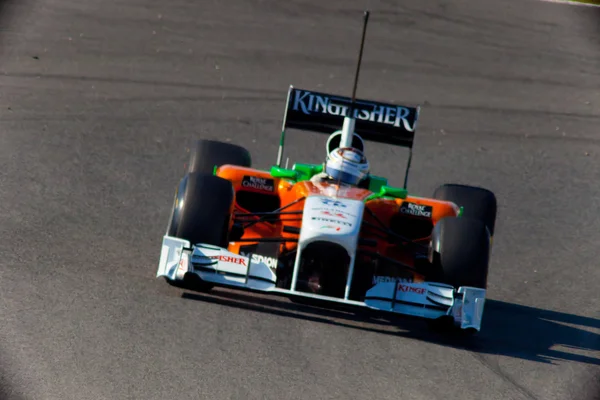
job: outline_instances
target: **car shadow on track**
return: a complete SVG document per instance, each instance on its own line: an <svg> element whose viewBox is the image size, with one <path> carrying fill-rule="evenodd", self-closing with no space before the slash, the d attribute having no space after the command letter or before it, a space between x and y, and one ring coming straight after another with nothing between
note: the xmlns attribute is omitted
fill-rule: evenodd
<svg viewBox="0 0 600 400"><path fill-rule="evenodd" d="M589 355L600 350L600 334L591 330L600 330L600 320L597 319L518 305L490 299L486 301L485 312L481 332L473 336L466 336L452 332L440 332L429 328L426 320L378 313L365 309L346 309L333 306L325 308L293 303L284 298L272 297L239 291L233 291L218 288L208 293L184 292L181 297L188 299L285 317L298 318L305 320L429 342L482 354L495 354L544 363L553 363L561 361L569 361L595 365L600 365L600 358Z"/></svg>

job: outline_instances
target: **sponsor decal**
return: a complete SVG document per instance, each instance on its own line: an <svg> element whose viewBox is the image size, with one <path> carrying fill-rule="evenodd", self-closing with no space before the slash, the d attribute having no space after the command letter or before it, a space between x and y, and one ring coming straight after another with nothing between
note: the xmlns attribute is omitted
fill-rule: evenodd
<svg viewBox="0 0 600 400"><path fill-rule="evenodd" d="M263 263L272 269L277 269L278 263L278 259L275 257L271 257L258 254L253 254L244 252L240 252L240 255L250 258L251 256L251 263L254 264Z"/></svg>
<svg viewBox="0 0 600 400"><path fill-rule="evenodd" d="M360 100L356 102L353 114L354 119L389 125L397 128L402 127L407 131L414 132L414 122L409 121L416 118L411 116L411 110L406 107L384 104ZM300 90L295 90L292 100L292 110L299 112L305 115L320 114L342 117L349 116L349 103L347 99L340 97L326 94Z"/></svg>
<svg viewBox="0 0 600 400"><path fill-rule="evenodd" d="M336 227L331 225L325 225L320 228L321 229L332 229L338 231L340 231L341 228L340 227Z"/></svg>
<svg viewBox="0 0 600 400"><path fill-rule="evenodd" d="M374 275L372 279L372 282L374 285L380 283L396 282L403 283L411 283L414 281L410 278L396 277L382 276L378 276Z"/></svg>
<svg viewBox="0 0 600 400"><path fill-rule="evenodd" d="M179 261L177 269L178 272L183 273L187 272L188 269L187 260L183 258Z"/></svg>
<svg viewBox="0 0 600 400"><path fill-rule="evenodd" d="M346 208L347 206L341 202L336 200L328 199L321 199L321 202L325 205L327 205L335 207Z"/></svg>
<svg viewBox="0 0 600 400"><path fill-rule="evenodd" d="M236 257L227 255L218 255L214 256L208 256L208 258L213 259L215 259L221 262L226 262L247 266L246 260L243 258Z"/></svg>
<svg viewBox="0 0 600 400"><path fill-rule="evenodd" d="M408 293L425 294L426 290L425 288L422 288L405 285L401 283L398 286L398 291Z"/></svg>
<svg viewBox="0 0 600 400"><path fill-rule="evenodd" d="M343 213L337 212L332 212L327 210L325 211L321 211L321 214L326 215L332 217L338 217L343 219L347 219L346 218Z"/></svg>
<svg viewBox="0 0 600 400"><path fill-rule="evenodd" d="M431 218L432 214L433 206L421 205L417 204L408 202L404 202L400 208L400 212L403 214L422 217Z"/></svg>
<svg viewBox="0 0 600 400"><path fill-rule="evenodd" d="M350 227L352 226L352 224L344 221L340 221L332 219L319 217L312 217L312 220L316 221L325 222L342 225Z"/></svg>
<svg viewBox="0 0 600 400"><path fill-rule="evenodd" d="M330 207L318 207L314 208L311 208L312 211L321 211L324 215L327 211L328 213L339 214L352 218L356 218L356 215L345 210L338 209Z"/></svg>
<svg viewBox="0 0 600 400"><path fill-rule="evenodd" d="M262 191L270 192L274 192L274 180L272 179L263 178L250 176L244 176L242 182L242 188L249 188Z"/></svg>

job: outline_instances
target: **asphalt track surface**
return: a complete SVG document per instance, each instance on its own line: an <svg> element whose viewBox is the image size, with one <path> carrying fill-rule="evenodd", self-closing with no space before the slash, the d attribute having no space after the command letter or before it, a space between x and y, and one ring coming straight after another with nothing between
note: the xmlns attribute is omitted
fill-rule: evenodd
<svg viewBox="0 0 600 400"><path fill-rule="evenodd" d="M600 206L600 62L597 9L523 0L407 1L274 1L41 0L31 4L22 1L3 31L0 83L0 357L2 399L369 399L587 399L597 387L600 356L599 278ZM436 186L449 180L485 186L498 193L499 213L483 332L470 342L429 332L421 321L399 319L391 324L364 317L300 307L281 299L224 290L198 296L170 287L154 277L173 192L187 158L186 148L194 138L218 138L243 144L252 151L256 167L269 167L275 160L287 85L350 95L360 32L361 11L367 7L372 10L358 97L423 105L409 187L414 194L430 195ZM375 173L392 176L392 183L400 184L406 151L372 144L367 150ZM321 161L326 137L294 132L286 149L291 161Z"/></svg>

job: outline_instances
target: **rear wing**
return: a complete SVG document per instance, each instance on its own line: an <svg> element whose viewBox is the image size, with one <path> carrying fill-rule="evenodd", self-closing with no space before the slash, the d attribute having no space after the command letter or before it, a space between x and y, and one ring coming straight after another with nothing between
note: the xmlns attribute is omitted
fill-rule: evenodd
<svg viewBox="0 0 600 400"><path fill-rule="evenodd" d="M409 107L373 101L355 99L367 24L369 17L369 11L365 11L361 43L357 66L352 93L352 97L346 97L295 88L291 85L288 92L276 166L281 167L282 162L286 128L292 128L328 134L327 150L331 152L330 146L352 146L356 147L355 143L362 145L362 140L354 141L359 137L365 140L405 147L409 149L409 154L404 181L404 189L406 187L412 156L413 141L420 110L420 107ZM332 140L336 131L341 131L339 142Z"/></svg>
<svg viewBox="0 0 600 400"><path fill-rule="evenodd" d="M351 98L324 93L300 89L290 86L287 99L282 131L291 128L322 133L330 135L336 131L341 130L345 117L351 117L355 119L354 132L365 140L406 147L412 149L420 107L411 107L358 99L353 102ZM352 104L353 110L352 115L348 114Z"/></svg>
<svg viewBox="0 0 600 400"><path fill-rule="evenodd" d="M365 100L356 100L346 97L295 88L291 85L288 92L277 161L277 166L281 167L285 138L286 129L290 128L315 132L331 135L335 132L343 129L348 117L354 120L353 132L365 140L404 147L410 149L404 179L404 188L406 188L412 156L412 150L417 123L421 107L412 107Z"/></svg>

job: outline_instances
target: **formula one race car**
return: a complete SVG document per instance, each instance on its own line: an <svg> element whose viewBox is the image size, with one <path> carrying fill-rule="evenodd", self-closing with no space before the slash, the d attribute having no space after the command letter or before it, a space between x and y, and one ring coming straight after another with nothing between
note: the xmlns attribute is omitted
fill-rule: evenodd
<svg viewBox="0 0 600 400"><path fill-rule="evenodd" d="M287 295L293 300L316 299L450 322L463 330L480 331L491 248L496 216L496 199L493 193L483 188L452 184L440 186L430 199L407 194L406 183L419 108L349 98L289 87L277 164L267 171L252 168L250 152L238 145L201 139L192 150L188 170L178 186L167 231L164 237L157 275L173 285L203 291L217 285ZM296 163L290 169L281 167L282 154L286 127L329 134L326 163L320 165ZM406 147L410 153L403 188L391 187L385 178L370 174L363 139Z"/></svg>

